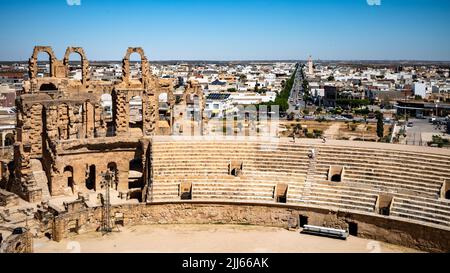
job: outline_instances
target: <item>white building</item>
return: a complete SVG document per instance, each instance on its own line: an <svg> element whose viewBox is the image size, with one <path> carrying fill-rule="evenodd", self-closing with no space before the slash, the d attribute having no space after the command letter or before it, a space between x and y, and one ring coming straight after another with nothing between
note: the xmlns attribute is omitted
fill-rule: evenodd
<svg viewBox="0 0 450 273"><path fill-rule="evenodd" d="M422 82L423 83L414 83L413 87L413 91L415 96L422 96L420 97L425 98L427 94L427 86L426 84Z"/></svg>
<svg viewBox="0 0 450 273"><path fill-rule="evenodd" d="M234 107L230 98L230 94L218 93L210 93L206 98L206 106L205 111L206 115L210 118L213 117L222 118L228 113L233 111Z"/></svg>

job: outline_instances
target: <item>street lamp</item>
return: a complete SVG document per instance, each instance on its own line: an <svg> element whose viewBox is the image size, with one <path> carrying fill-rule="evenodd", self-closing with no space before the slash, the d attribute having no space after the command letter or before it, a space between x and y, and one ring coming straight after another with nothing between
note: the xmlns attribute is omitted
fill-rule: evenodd
<svg viewBox="0 0 450 273"><path fill-rule="evenodd" d="M437 104L435 104L436 110L436 117L440 116L438 114L438 105L440 101L438 100L437 99L435 103Z"/></svg>

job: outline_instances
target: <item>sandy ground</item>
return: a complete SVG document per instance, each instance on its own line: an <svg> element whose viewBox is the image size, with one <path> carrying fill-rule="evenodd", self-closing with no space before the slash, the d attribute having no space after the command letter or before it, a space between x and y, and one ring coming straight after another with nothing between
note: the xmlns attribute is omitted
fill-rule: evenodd
<svg viewBox="0 0 450 273"><path fill-rule="evenodd" d="M38 253L112 253L204 253L317 253L380 253L418 252L416 250L350 236L346 241L302 234L296 232L278 228L251 226L219 225L148 225L128 228L121 228L120 232L116 231L104 236L98 232L87 233L58 243L45 239L34 240L34 250Z"/></svg>

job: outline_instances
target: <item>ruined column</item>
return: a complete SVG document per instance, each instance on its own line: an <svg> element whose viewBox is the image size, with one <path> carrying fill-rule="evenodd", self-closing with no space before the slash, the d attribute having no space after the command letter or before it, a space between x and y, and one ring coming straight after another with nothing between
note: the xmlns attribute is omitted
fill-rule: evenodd
<svg viewBox="0 0 450 273"><path fill-rule="evenodd" d="M129 107L128 105L129 103L126 92L116 91L113 94L113 103L115 104L113 116L114 121L116 130L118 135L122 134L126 134L128 132L129 122Z"/></svg>

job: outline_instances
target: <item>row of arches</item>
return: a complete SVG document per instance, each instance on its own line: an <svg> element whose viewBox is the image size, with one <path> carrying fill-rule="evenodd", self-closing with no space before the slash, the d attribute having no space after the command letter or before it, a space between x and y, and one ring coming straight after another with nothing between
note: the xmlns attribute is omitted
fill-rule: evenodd
<svg viewBox="0 0 450 273"><path fill-rule="evenodd" d="M84 190L91 190L95 191L99 189L97 189L97 174L97 167L95 164L87 165L85 172ZM74 167L70 165L66 165L63 170L63 175L66 184L66 188L70 189L71 194L76 194L76 189L77 183L82 181L75 181L75 176ZM117 165L114 161L107 164L107 170L115 173L115 181L111 186L116 189L118 185L118 173L119 173Z"/></svg>
<svg viewBox="0 0 450 273"><path fill-rule="evenodd" d="M76 171L72 165L68 165L64 167L63 172L63 176L65 187L70 190L70 194L74 194L78 191L95 191L100 190L100 185L98 184L102 181L97 181L99 175L99 171L96 164L87 164L85 168L85 174L84 181L80 181L80 178L76 182L75 175L75 171ZM127 176L128 190L138 189L142 189L144 187L143 182L143 164L141 159L132 159L129 163L128 174ZM108 162L105 169L114 173L114 180L112 184L111 183L111 188L118 190L119 179L119 175L120 175L118 166L116 162Z"/></svg>
<svg viewBox="0 0 450 273"><path fill-rule="evenodd" d="M54 77L59 78L67 78L79 81L85 85L91 78L91 68L83 48L79 47L68 47L64 55L62 62L57 59L51 47L45 46L36 46L29 61L29 75L30 79L43 78L50 78ZM122 81L139 80L144 81L142 80L148 76L148 61L142 48L135 47L128 48L122 63ZM48 85L40 88L40 91L44 91L48 90L53 86ZM134 67L133 71L130 67L131 63ZM81 73L77 72L81 69Z"/></svg>

